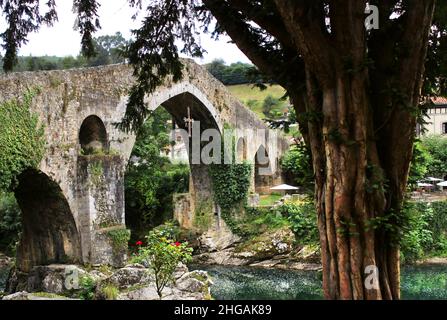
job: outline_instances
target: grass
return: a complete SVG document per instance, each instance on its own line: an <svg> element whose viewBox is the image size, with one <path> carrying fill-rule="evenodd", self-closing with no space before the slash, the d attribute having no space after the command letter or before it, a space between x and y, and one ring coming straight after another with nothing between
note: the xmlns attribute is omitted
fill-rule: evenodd
<svg viewBox="0 0 447 320"><path fill-rule="evenodd" d="M119 294L119 290L115 285L109 284L102 288L102 293L106 300L115 300L117 299Z"/></svg>
<svg viewBox="0 0 447 320"><path fill-rule="evenodd" d="M243 84L241 85L237 85L227 86L228 90L237 98L254 112L262 119L266 117L264 115L262 112L262 106L265 98L269 95L279 99L284 96L285 92L284 88L278 85L267 86L267 90L262 90L250 84ZM288 101L284 99L274 110L282 113L287 112Z"/></svg>
<svg viewBox="0 0 447 320"><path fill-rule="evenodd" d="M282 198L282 195L278 194L270 194L268 195L260 195L260 199L259 206L271 206L273 205Z"/></svg>

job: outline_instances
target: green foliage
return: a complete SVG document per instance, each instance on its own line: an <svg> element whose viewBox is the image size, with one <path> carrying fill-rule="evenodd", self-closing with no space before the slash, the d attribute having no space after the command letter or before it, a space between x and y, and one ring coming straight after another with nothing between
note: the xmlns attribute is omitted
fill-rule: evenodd
<svg viewBox="0 0 447 320"><path fill-rule="evenodd" d="M125 48L128 44L128 42L119 31L113 35L109 35L101 36L93 39L93 46L94 44L96 55L87 60L88 66L96 66L107 65L111 64L124 63L125 59L123 56L123 52Z"/></svg>
<svg viewBox="0 0 447 320"><path fill-rule="evenodd" d="M39 123L37 115L30 112L30 107L33 97L37 94L38 90L28 90L23 96L22 100L13 99L0 104L0 121L1 125L0 138L0 144L1 148L0 157L0 190L12 190L17 182L17 176L23 171L28 168L36 168L42 159L45 151L44 128Z"/></svg>
<svg viewBox="0 0 447 320"><path fill-rule="evenodd" d="M125 63L125 59L122 55L122 52L128 43L128 42L119 31L113 35L100 36L96 38L93 38L92 44L95 51L95 55L89 58L80 55L76 57L70 56L63 57L51 56L19 56L13 70L14 72L35 71L46 70L44 71L55 70L62 70L74 68L91 67L121 63ZM56 87L60 85L59 81L53 81L50 79L51 84Z"/></svg>
<svg viewBox="0 0 447 320"><path fill-rule="evenodd" d="M171 235L165 230L155 229L146 237L148 245L140 247L138 253L133 257L132 261L135 263L140 263L144 265L148 265L154 273L157 292L161 300L163 290L168 283L172 283L175 281L174 276L174 272L179 263L186 263L192 261L192 249L188 247L188 243L173 242L176 241L169 237Z"/></svg>
<svg viewBox="0 0 447 320"><path fill-rule="evenodd" d="M5 50L5 54L3 64L4 71L11 71L17 60L17 53L22 44L27 42L27 37L29 33L39 30L41 24L51 25L57 20L56 7L55 1L47 1L45 5L40 6L38 1L0 1L0 8L1 12L5 17L7 24L6 30L2 30L0 37L2 40L2 46ZM46 6L46 11L42 12L41 8Z"/></svg>
<svg viewBox="0 0 447 320"><path fill-rule="evenodd" d="M194 215L193 225L199 230L204 232L208 230L208 229L211 225L213 221L213 214L214 216L213 210L214 212L213 207L211 201L200 201L196 206L195 210Z"/></svg>
<svg viewBox="0 0 447 320"><path fill-rule="evenodd" d="M310 151L305 145L299 144L301 145L295 145L290 148L282 158L280 164L288 180L292 181L299 186L300 186L309 191L313 190L314 176L312 163Z"/></svg>
<svg viewBox="0 0 447 320"><path fill-rule="evenodd" d="M278 85L269 85L264 89L258 89L260 88L251 84L242 84L240 85L232 85L227 87L231 94L237 98L242 102L261 119L266 117L263 112L263 104L265 100L268 96L272 96L276 100L278 101L278 104L273 107L272 112L271 110L272 115L279 115L283 116L286 111L287 113L289 101L282 99L286 93L285 89Z"/></svg>
<svg viewBox="0 0 447 320"><path fill-rule="evenodd" d="M447 255L447 201L441 201L437 202L416 202L406 203L404 207L403 212L407 218L407 222L404 227L403 231L403 235L400 243L401 247L401 252L404 262L412 262L425 257L434 256L443 256Z"/></svg>
<svg viewBox="0 0 447 320"><path fill-rule="evenodd" d="M233 228L238 235L245 238L250 238L258 236L268 231L272 231L286 227L290 228L294 234L296 239L296 243L303 245L311 244L315 245L319 243L319 237L317 225L317 217L314 204L311 200L295 202L289 200L280 206L272 207L246 207L244 216L234 222Z"/></svg>
<svg viewBox="0 0 447 320"><path fill-rule="evenodd" d="M95 295L96 285L97 285L95 280L90 276L86 275L81 275L79 281L79 290L78 295L80 299L85 300L93 300Z"/></svg>
<svg viewBox="0 0 447 320"><path fill-rule="evenodd" d="M101 288L101 292L103 297L107 300L115 300L117 299L119 294L119 290L115 285L111 284L106 284L105 286Z"/></svg>
<svg viewBox="0 0 447 320"><path fill-rule="evenodd" d="M268 95L264 100L263 102L262 109L263 114L268 118L274 116L272 113L273 109L280 105L280 100L270 95Z"/></svg>
<svg viewBox="0 0 447 320"><path fill-rule="evenodd" d="M224 210L228 210L233 208L241 203L246 201L250 184L250 178L252 167L250 163L243 163L241 164L216 164L210 166L210 174L212 179L213 185L214 198L217 204Z"/></svg>
<svg viewBox="0 0 447 320"><path fill-rule="evenodd" d="M121 228L119 229L114 229L107 232L107 236L108 236L112 244L113 251L116 253L119 253L127 249L131 234L130 230Z"/></svg>
<svg viewBox="0 0 447 320"><path fill-rule="evenodd" d="M307 201L303 202L293 203L295 202L286 203L277 209L284 215L287 216L289 223L290 221L291 229L295 235L297 243L305 245L308 244L315 244L319 242L319 235L317 225L317 216L315 208L315 204L311 201Z"/></svg>
<svg viewBox="0 0 447 320"><path fill-rule="evenodd" d="M417 186L417 182L427 177L427 173L431 170L430 165L434 160L433 156L429 152L427 148L422 141L416 141L414 145L412 162L411 163L409 176L408 181L409 186L413 187L413 188Z"/></svg>
<svg viewBox="0 0 447 320"><path fill-rule="evenodd" d="M245 210L246 213L241 220L238 220L235 227L238 235L243 237L248 238L254 237L262 234L270 230L272 231L290 225L286 217L282 215L276 210L270 208L256 207L246 207Z"/></svg>
<svg viewBox="0 0 447 320"><path fill-rule="evenodd" d="M439 135L431 135L433 136L424 137L421 141L423 148L429 153L431 157L427 157L427 161L426 165L427 169L427 175L437 177L443 178L447 173L447 138Z"/></svg>
<svg viewBox="0 0 447 320"><path fill-rule="evenodd" d="M224 152L226 144L225 139L231 138L231 146L234 151L236 146L235 136L227 133L227 129L231 132L231 128L225 128L222 134L222 145L221 164L211 164L209 168L210 177L212 181L213 195L215 203L220 206L222 213L222 217L233 232L237 232L236 223L233 218L235 213L244 211L243 207L246 205L250 183L250 179L253 165L247 162L240 163L236 163L236 157L234 153L232 158L231 164L224 164Z"/></svg>
<svg viewBox="0 0 447 320"><path fill-rule="evenodd" d="M208 71L216 78L224 84L226 85L230 85L245 84L255 82L262 82L262 77L258 76L254 79L250 76L255 68L253 65L240 62L234 63L230 65L226 65L224 60L220 59L215 59L210 63L205 66Z"/></svg>
<svg viewBox="0 0 447 320"><path fill-rule="evenodd" d="M273 194L264 195L260 195L259 206L262 207L270 207L272 206L284 196L278 193L271 193Z"/></svg>
<svg viewBox="0 0 447 320"><path fill-rule="evenodd" d="M19 234L21 231L21 212L16 201L14 194L0 191L0 252L4 252L12 256L15 252L15 246L19 239Z"/></svg>

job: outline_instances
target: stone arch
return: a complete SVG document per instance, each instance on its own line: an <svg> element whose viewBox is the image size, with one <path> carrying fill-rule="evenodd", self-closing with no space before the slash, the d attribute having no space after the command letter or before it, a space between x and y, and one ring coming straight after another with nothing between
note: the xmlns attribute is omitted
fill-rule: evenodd
<svg viewBox="0 0 447 320"><path fill-rule="evenodd" d="M162 104L166 109L166 104L171 105L175 102L191 100L200 105L201 105L202 115L206 116L209 122L213 123L213 127L217 127L221 133L223 128L220 113L201 90L189 82L182 82L173 85L168 88L166 88L147 98L150 110L154 110Z"/></svg>
<svg viewBox="0 0 447 320"><path fill-rule="evenodd" d="M237 142L236 149L237 160L238 162L242 162L247 160L247 143L245 138L244 137L240 137Z"/></svg>
<svg viewBox="0 0 447 320"><path fill-rule="evenodd" d="M91 154L97 152L106 151L108 148L108 144L107 131L105 126L102 120L98 116L94 115L89 115L82 123L79 132L79 141L83 154Z"/></svg>
<svg viewBox="0 0 447 320"><path fill-rule="evenodd" d="M187 124L184 119L189 117L193 119L193 132L200 132L200 134L209 129L213 129L217 130L217 134L221 135L221 127L218 114L216 110L206 98L191 85L182 84L184 85L176 85L158 94L151 99L149 103L149 109L153 111L162 106L172 117L177 128L182 130L182 140L186 145L188 156L190 172L189 193L188 205L184 205L188 209L190 213L188 217L183 216L181 220L184 227L191 227L193 222L193 215L197 206L201 206L206 203L212 211L213 205L210 201L212 193L211 180L208 171L208 165L197 163L197 155L200 154L202 146L208 142L199 143L199 147L197 147L194 134L190 138ZM199 136L199 142L201 137Z"/></svg>
<svg viewBox="0 0 447 320"><path fill-rule="evenodd" d="M255 155L254 164L254 178L255 192L260 193L266 193L270 192L269 188L272 186L273 182L272 164L269 156L268 151L264 145L260 145Z"/></svg>
<svg viewBox="0 0 447 320"><path fill-rule="evenodd" d="M76 226L74 218L67 201L59 185L44 173L36 170L27 170L19 176L19 184L15 191L16 198L22 213L22 233L20 243L17 250L17 266L21 271L28 272L33 266L40 265L46 265L56 263L76 263L82 260L80 236Z"/></svg>

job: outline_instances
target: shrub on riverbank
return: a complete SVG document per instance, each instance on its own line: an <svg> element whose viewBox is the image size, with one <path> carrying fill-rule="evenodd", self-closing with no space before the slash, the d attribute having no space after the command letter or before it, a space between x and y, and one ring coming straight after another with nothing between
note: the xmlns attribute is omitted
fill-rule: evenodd
<svg viewBox="0 0 447 320"><path fill-rule="evenodd" d="M411 202L406 204L404 208L407 218L407 225L405 226L401 244L401 254L403 263L410 263L424 258L436 256L447 256L447 201L440 201L438 202Z"/></svg>

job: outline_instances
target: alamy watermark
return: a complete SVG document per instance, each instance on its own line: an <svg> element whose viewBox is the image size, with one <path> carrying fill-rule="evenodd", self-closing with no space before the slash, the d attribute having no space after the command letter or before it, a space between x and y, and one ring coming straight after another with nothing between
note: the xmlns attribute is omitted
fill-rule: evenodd
<svg viewBox="0 0 447 320"><path fill-rule="evenodd" d="M377 6L367 4L365 11L365 15L366 13L368 15L366 19L365 20L365 27L368 31L374 29L376 30L380 28L379 18L380 18L379 14L379 10Z"/></svg>
<svg viewBox="0 0 447 320"><path fill-rule="evenodd" d="M277 132L273 130L263 129L224 129L222 133L217 129L213 128L209 129L201 130L200 121L195 121L188 130L180 129L172 130L170 136L171 142L178 141L177 137L181 137L189 153L190 163L194 165L229 164L238 164L242 163L246 160L258 164L259 171L259 175L268 175L272 174L271 169L272 161L270 161L278 155L278 141L279 137ZM246 158L252 155L252 159ZM269 157L270 154L273 158Z"/></svg>

